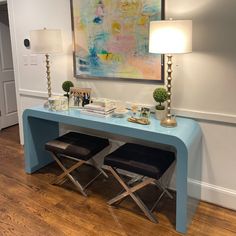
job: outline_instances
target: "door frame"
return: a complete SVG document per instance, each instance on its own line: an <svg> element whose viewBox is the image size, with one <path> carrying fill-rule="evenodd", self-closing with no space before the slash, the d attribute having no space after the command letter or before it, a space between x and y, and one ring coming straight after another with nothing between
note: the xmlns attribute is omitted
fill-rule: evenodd
<svg viewBox="0 0 236 236"><path fill-rule="evenodd" d="M11 42L12 59L13 65L13 72L15 87L16 101L17 105L17 109L18 123L19 121L19 102L18 104L19 95L18 90L19 92L19 86L17 77L16 68L18 68L18 63L16 59L16 56L17 54L15 50L16 50L16 41L15 37L13 37L15 30L14 25L14 21L12 17L13 16L12 12L9 7L9 5L10 3L12 7L12 1L8 0L0 0L0 5L6 5L8 17L9 25L9 30ZM3 122L3 118L0 114L0 132L3 128L2 123ZM3 106L6 105L2 103L0 103L0 112L3 112ZM14 9L12 8L11 8L12 10ZM0 13L1 15L1 11Z"/></svg>
<svg viewBox="0 0 236 236"><path fill-rule="evenodd" d="M2 104L0 102L0 133L2 129L2 122L1 109ZM0 0L0 5L2 5L7 4L7 0L1 1L3 0ZM1 14L1 13L0 12L0 14Z"/></svg>

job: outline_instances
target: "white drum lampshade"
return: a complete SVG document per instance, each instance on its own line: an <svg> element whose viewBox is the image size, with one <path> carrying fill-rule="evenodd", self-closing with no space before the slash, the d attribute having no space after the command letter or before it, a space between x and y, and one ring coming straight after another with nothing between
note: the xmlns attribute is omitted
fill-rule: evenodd
<svg viewBox="0 0 236 236"><path fill-rule="evenodd" d="M40 30L32 30L30 33L30 37L31 49L33 53L46 54L50 53L50 54L63 52L62 51L62 39L61 30L53 29L44 29Z"/></svg>
<svg viewBox="0 0 236 236"><path fill-rule="evenodd" d="M170 20L166 21L154 21L150 22L149 46L149 52L151 53L166 54L172 54L187 53L192 52L192 21L190 20Z"/></svg>

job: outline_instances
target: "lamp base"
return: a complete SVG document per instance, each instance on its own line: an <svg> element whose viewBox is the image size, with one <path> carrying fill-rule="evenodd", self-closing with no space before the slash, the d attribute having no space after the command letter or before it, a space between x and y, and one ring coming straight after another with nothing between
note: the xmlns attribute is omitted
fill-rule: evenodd
<svg viewBox="0 0 236 236"><path fill-rule="evenodd" d="M166 119L161 120L161 123L160 121L161 126L169 128L172 128L177 126L177 122L175 118L173 117L169 118L169 117L164 118Z"/></svg>

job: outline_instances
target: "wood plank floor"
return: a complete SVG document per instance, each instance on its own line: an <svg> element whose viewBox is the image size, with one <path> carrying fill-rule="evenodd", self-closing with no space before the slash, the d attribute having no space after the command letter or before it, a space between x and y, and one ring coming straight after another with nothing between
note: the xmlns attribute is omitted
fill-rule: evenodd
<svg viewBox="0 0 236 236"><path fill-rule="evenodd" d="M182 235L175 231L174 227L175 217L175 201L164 198L158 208L156 215L159 221L158 225L148 221L130 199L125 200L119 208L108 207L105 202L120 191L120 187L112 177L107 180L100 179L90 187L88 199L82 196L74 190L72 185L68 184L63 187L52 186L50 183L59 170L55 164L51 164L40 171L32 175L28 175L24 173L23 150L19 143L18 125L0 132L0 236L12 235L17 236L35 236L39 235L46 236L76 235L81 236L146 236L150 235L155 236L167 236ZM229 236L236 235L236 212L213 205L202 202L199 207L189 228L187 235L196 236ZM144 192L140 193L145 200L150 204L153 199L153 190L151 186ZM93 169L86 167L81 170L81 177L83 181L86 176L94 173Z"/></svg>

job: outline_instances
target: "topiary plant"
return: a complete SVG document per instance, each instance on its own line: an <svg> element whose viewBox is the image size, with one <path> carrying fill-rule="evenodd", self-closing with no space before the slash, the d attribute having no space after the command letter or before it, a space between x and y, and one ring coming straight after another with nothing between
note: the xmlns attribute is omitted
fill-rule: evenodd
<svg viewBox="0 0 236 236"><path fill-rule="evenodd" d="M71 86L72 87L74 87L74 84L70 81L65 81L64 83L63 81L62 88L62 89L67 93L63 95L66 96L68 98L69 98L69 94Z"/></svg>
<svg viewBox="0 0 236 236"><path fill-rule="evenodd" d="M154 100L158 103L160 104L156 105L156 109L159 110L164 110L165 108L165 106L161 104L164 102L168 99L168 94L165 88L158 88L154 90L153 95Z"/></svg>

